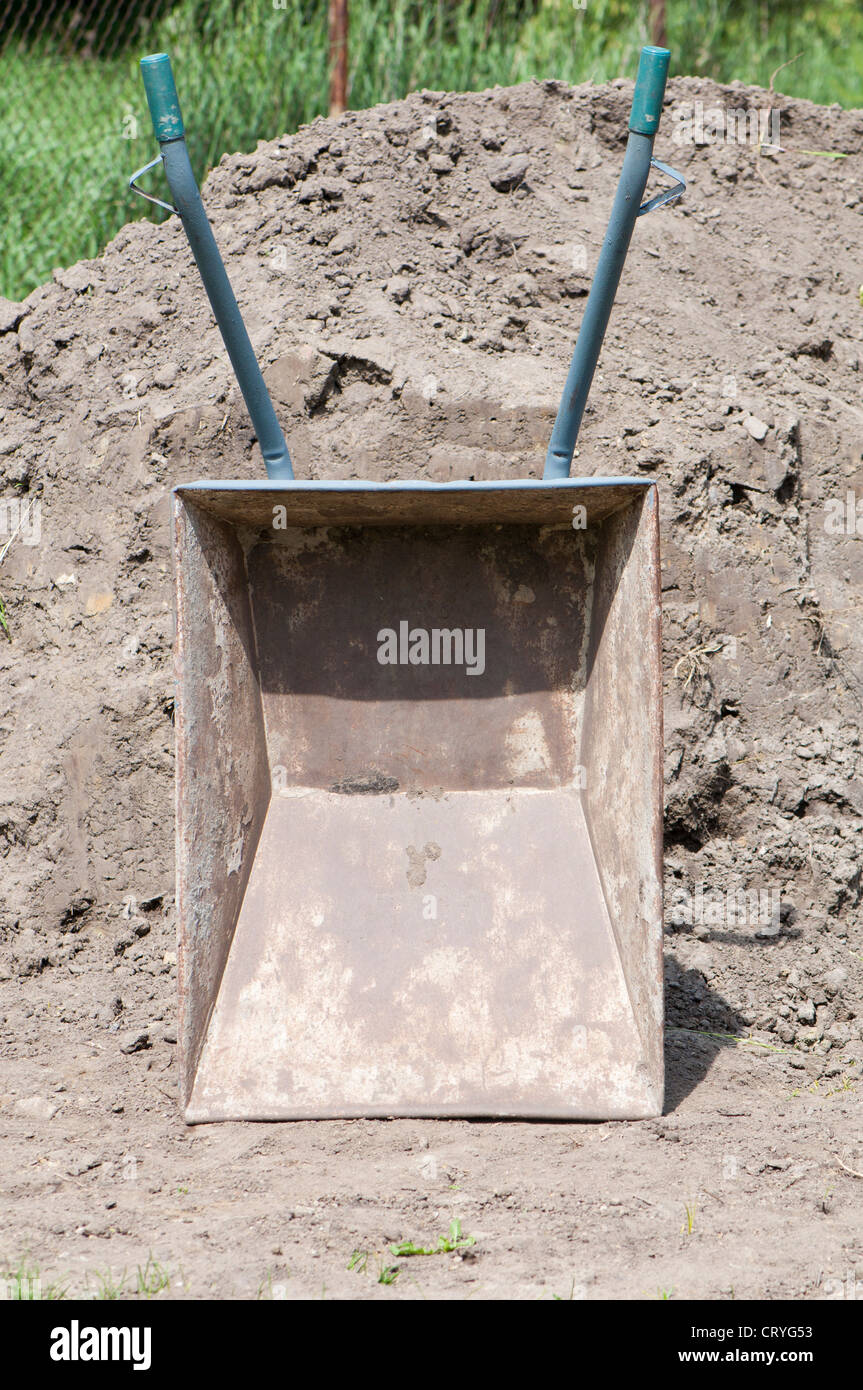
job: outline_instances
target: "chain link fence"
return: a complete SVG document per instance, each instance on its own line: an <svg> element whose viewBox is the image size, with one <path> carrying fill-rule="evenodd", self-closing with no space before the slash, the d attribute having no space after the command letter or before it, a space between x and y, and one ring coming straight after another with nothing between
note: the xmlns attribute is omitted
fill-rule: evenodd
<svg viewBox="0 0 863 1390"><path fill-rule="evenodd" d="M28 0L0 0L0 207L0 295L18 300L50 276L54 267L96 254L110 237L137 210L131 207L123 176L134 169L137 153L145 148L136 63L149 31L168 9L165 0Z"/></svg>
<svg viewBox="0 0 863 1390"><path fill-rule="evenodd" d="M256 141L290 130L327 108L326 3L314 0L108 0L0 0L0 295L18 301L50 277L54 268L97 255L124 223L140 216L161 216L128 191L128 176L156 153L137 62L143 54L163 50L171 51L190 125L189 144L196 172L202 175L227 149L254 148ZM318 67L310 82L308 62Z"/></svg>

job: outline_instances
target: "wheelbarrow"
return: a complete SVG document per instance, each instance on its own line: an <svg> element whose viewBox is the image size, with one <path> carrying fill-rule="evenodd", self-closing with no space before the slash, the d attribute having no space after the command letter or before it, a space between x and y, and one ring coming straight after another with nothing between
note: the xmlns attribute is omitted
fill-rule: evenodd
<svg viewBox="0 0 863 1390"><path fill-rule="evenodd" d="M683 183L642 204L670 59L666 49L642 50L623 171L541 479L438 483L297 480L190 169L169 58L156 54L141 63L162 164L236 372L267 464L266 481L191 482L172 492L176 596L177 878L183 1107L187 1122L373 1116L438 1116L600 1119L657 1116L663 1107L660 582L656 487L642 478L571 478L569 471L581 418L636 216L681 192Z"/></svg>

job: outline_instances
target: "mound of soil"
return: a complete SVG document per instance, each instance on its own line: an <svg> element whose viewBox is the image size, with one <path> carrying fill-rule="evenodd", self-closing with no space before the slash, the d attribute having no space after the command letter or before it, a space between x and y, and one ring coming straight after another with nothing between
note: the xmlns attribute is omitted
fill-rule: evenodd
<svg viewBox="0 0 863 1390"><path fill-rule="evenodd" d="M662 505L665 670L667 971L669 1036L685 1041L678 1092L702 1075L699 1035L752 1036L786 1053L810 1084L854 1085L863 1055L861 884L863 631L863 502L863 348L863 115L781 98L781 151L733 141L674 144L675 116L693 106L766 109L765 91L675 79L656 153L687 176L683 202L639 221L580 438L575 472L655 477ZM56 1110L37 1069L61 1048L98 1058L95 1107L146 1127L148 1111L171 1109L174 1024L170 487L197 478L262 477L263 465L179 222L129 224L98 259L63 270L21 304L0 303L0 470L4 499L30 508L0 567L9 638L2 637L0 1015L3 1055L25 1067L6 1103L25 1127ZM630 82L572 88L548 82L467 95L426 92L222 158L203 195L301 478L454 478L538 477L618 175L632 91Z"/></svg>

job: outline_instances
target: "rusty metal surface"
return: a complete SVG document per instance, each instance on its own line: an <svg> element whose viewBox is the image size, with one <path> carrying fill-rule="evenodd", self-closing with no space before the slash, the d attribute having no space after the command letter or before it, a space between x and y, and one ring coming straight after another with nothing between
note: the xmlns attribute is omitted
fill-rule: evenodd
<svg viewBox="0 0 863 1390"><path fill-rule="evenodd" d="M178 886L185 1114L193 1121L367 1115L483 1115L588 1118L648 1116L661 1111L661 750L656 489L610 488L412 492L290 492L287 526L267 525L285 490L179 489L175 496L178 597ZM457 631L483 633L483 660L434 664L423 636ZM417 638L413 661L380 662L381 632L399 633L403 621ZM573 501L590 503L585 529L571 527Z"/></svg>
<svg viewBox="0 0 863 1390"><path fill-rule="evenodd" d="M592 538L575 545L571 529L392 526L290 530L251 547L248 564L270 764L285 767L291 784L338 789L364 786L404 793L431 786L454 789L567 785L572 779L586 652L585 594L590 591ZM397 630L404 620L416 632L482 631L482 669L469 674L466 665L380 665L378 633Z"/></svg>
<svg viewBox="0 0 863 1390"><path fill-rule="evenodd" d="M187 1099L269 801L270 787L244 557L233 530L223 522L174 503L174 546L178 620L175 656L176 700L176 855L179 916L178 961L183 1100Z"/></svg>
<svg viewBox="0 0 863 1390"><path fill-rule="evenodd" d="M584 796L586 818L644 1052L644 1065L652 1078L663 1076L662 863L663 753L661 635L661 588L657 490L653 487L640 507L628 508L602 529L596 563L590 653L580 760L585 769Z"/></svg>

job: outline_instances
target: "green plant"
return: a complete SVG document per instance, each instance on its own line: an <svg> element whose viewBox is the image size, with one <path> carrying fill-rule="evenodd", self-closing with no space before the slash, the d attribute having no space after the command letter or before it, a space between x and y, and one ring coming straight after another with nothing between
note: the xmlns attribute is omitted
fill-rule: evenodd
<svg viewBox="0 0 863 1390"><path fill-rule="evenodd" d="M95 1271L94 1275L97 1285L97 1290L93 1296L97 1301L111 1301L120 1299L125 1291L127 1275L125 1269L118 1282L110 1268L103 1271Z"/></svg>
<svg viewBox="0 0 863 1390"><path fill-rule="evenodd" d="M155 1297L170 1286L170 1277L166 1269L149 1255L144 1267L137 1266L137 1292L138 1296L148 1299Z"/></svg>
<svg viewBox="0 0 863 1390"><path fill-rule="evenodd" d="M809 156L827 158L833 160L838 160L850 157L848 153L836 151L806 150L801 150L800 154Z"/></svg>
<svg viewBox="0 0 863 1390"><path fill-rule="evenodd" d="M829 1096L850 1092L854 1092L856 1088L851 1078L844 1074L841 1074L835 1085L828 1090L825 1095Z"/></svg>
<svg viewBox="0 0 863 1390"><path fill-rule="evenodd" d="M389 1247L393 1255L399 1257L424 1256L448 1253L472 1246L476 1243L474 1236L462 1236L460 1220L454 1219L450 1225L448 1235L439 1237L435 1246L422 1247L411 1241L406 1241Z"/></svg>

